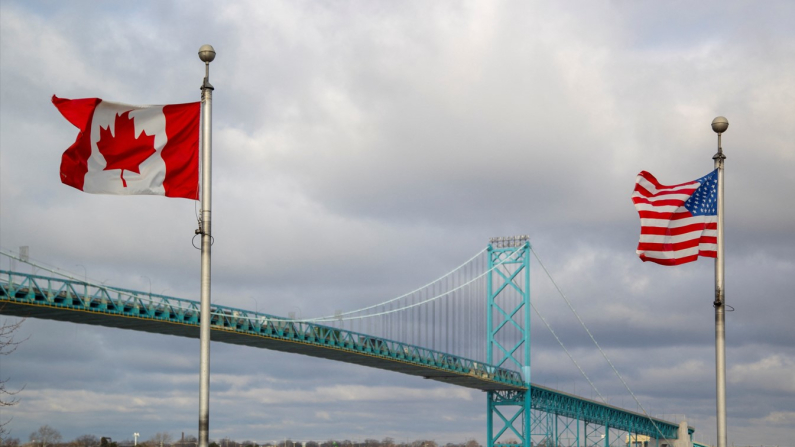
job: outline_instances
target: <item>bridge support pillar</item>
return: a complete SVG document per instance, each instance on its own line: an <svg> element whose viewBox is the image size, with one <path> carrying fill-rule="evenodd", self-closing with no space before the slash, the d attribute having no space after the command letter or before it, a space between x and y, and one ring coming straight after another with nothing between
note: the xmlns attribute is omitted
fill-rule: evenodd
<svg viewBox="0 0 795 447"><path fill-rule="evenodd" d="M487 442L486 447L494 447L494 427L493 423L494 407L493 403L494 401L494 391L488 391L487 394Z"/></svg>
<svg viewBox="0 0 795 447"><path fill-rule="evenodd" d="M508 444L526 447L531 447L531 426L530 393L522 391L490 391L487 393L488 399L487 424L487 447L494 447ZM509 439L515 438L516 443L507 441L503 442L498 441L504 435Z"/></svg>
<svg viewBox="0 0 795 447"><path fill-rule="evenodd" d="M530 246L527 236L492 238L488 247L489 265L489 272L487 276L487 363L499 367L512 367L521 372L528 391L491 391L487 393L487 447L495 447L509 443L515 445L513 441L499 441L503 435L510 439L515 438L519 446L530 447L532 443L531 434L533 425L531 408L530 371L530 278L529 274Z"/></svg>
<svg viewBox="0 0 795 447"><path fill-rule="evenodd" d="M523 411L524 421L523 425L524 441L524 447L531 447L532 443L532 424L531 393L529 390L526 392L522 394L524 394Z"/></svg>

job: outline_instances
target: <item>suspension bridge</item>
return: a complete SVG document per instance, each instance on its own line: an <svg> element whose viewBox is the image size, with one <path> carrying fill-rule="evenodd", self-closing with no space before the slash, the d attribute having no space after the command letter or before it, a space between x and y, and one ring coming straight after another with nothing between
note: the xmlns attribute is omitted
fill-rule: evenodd
<svg viewBox="0 0 795 447"><path fill-rule="evenodd" d="M301 354L397 372L487 392L487 447L576 446L691 447L694 428L617 407L606 403L531 383L530 302L530 244L526 236L491 239L488 247L448 274L424 286L393 299L359 309L310 319L287 318L248 310L212 304L210 316L212 341ZM197 301L96 284L67 275L52 277L0 269L0 313L20 317L56 320L186 337L199 338L200 305Z"/></svg>

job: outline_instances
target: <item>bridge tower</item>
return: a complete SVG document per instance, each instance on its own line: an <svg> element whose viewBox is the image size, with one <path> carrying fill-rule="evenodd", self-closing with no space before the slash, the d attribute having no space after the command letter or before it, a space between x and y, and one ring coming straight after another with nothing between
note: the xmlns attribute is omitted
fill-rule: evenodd
<svg viewBox="0 0 795 447"><path fill-rule="evenodd" d="M489 273L487 277L487 361L490 365L520 369L528 391L487 391L487 447L501 447L509 444L497 442L502 435L518 437L518 446L530 447L532 427L531 415L530 366L530 246L528 236L492 238L488 247L489 265Z"/></svg>

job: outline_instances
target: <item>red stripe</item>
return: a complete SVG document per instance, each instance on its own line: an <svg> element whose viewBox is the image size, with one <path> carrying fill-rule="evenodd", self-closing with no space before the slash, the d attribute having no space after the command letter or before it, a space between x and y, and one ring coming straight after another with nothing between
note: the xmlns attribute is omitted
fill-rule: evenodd
<svg viewBox="0 0 795 447"><path fill-rule="evenodd" d="M701 250L699 252L699 256L705 257L716 258L717 258L717 251Z"/></svg>
<svg viewBox="0 0 795 447"><path fill-rule="evenodd" d="M694 217L689 211L677 212L668 212L648 211L644 210L638 212L641 219L650 219L673 220L677 220Z"/></svg>
<svg viewBox="0 0 795 447"><path fill-rule="evenodd" d="M634 191L641 195L641 196L648 197L653 196L653 194L649 191L639 184L636 184L635 189Z"/></svg>
<svg viewBox="0 0 795 447"><path fill-rule="evenodd" d="M667 190L657 191L659 192L655 195L659 195L684 194L690 195L697 190L699 185L697 184L692 188L684 188L673 190Z"/></svg>
<svg viewBox="0 0 795 447"><path fill-rule="evenodd" d="M660 184L657 180L653 175L646 171L642 171L637 175L641 177L642 177L654 185L657 189L664 188L664 186Z"/></svg>
<svg viewBox="0 0 795 447"><path fill-rule="evenodd" d="M694 184L699 184L695 181L691 181L685 182L681 184L666 186L668 185L663 185L657 181L657 180L653 175L646 171L641 171L638 175L645 178L648 181L654 185L656 189L660 190L661 189L668 189L687 185ZM637 179L636 182L637 185Z"/></svg>
<svg viewBox="0 0 795 447"><path fill-rule="evenodd" d="M708 225L704 223L696 223L684 226L672 228L644 226L641 227L641 235L667 235L674 236L697 231L702 231L707 229Z"/></svg>
<svg viewBox="0 0 795 447"><path fill-rule="evenodd" d="M698 185L694 185L694 188L690 189L664 190L660 190L656 193L652 193L645 188L637 183L634 191L640 195L646 197L657 197L665 195L670 195L683 194L690 195L698 189Z"/></svg>
<svg viewBox="0 0 795 447"><path fill-rule="evenodd" d="M698 255L692 255L680 258L672 259L660 259L646 256L645 254L640 254L640 259L645 262L652 262L657 264L669 266L682 264L695 261L698 259Z"/></svg>
<svg viewBox="0 0 795 447"><path fill-rule="evenodd" d="M670 258L655 258L651 256L647 256L644 252L638 255L643 262L651 262L667 266L678 265L695 261L697 260L699 256L713 258L717 258L717 253L714 251L700 250L698 255L690 255L685 257L672 259Z"/></svg>
<svg viewBox="0 0 795 447"><path fill-rule="evenodd" d="M166 105L162 109L166 120L166 128L167 142L160 154L166 165L166 173L163 185L166 197L178 197L199 200L199 158L198 154L200 115L200 102L186 104Z"/></svg>
<svg viewBox="0 0 795 447"><path fill-rule="evenodd" d="M653 206L682 206L686 200L683 199L677 199L659 200L651 201L647 199L639 197L633 197L633 203L637 204L642 203L649 204Z"/></svg>
<svg viewBox="0 0 795 447"><path fill-rule="evenodd" d="M57 97L53 95L52 102L62 115L72 124L80 130L74 143L63 153L60 168L60 176L62 183L83 191L85 175L88 171L87 162L91 154L90 132L94 111L102 99L96 98L89 98L72 100Z"/></svg>
<svg viewBox="0 0 795 447"><path fill-rule="evenodd" d="M639 251L677 251L689 248L697 247L700 243L700 238L694 238L694 239L673 243L661 243L639 242L637 249Z"/></svg>

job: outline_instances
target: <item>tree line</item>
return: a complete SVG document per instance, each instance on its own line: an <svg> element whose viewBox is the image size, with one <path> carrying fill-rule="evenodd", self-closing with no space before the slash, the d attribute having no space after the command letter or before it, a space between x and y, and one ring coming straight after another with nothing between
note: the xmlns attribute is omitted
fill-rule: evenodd
<svg viewBox="0 0 795 447"><path fill-rule="evenodd" d="M143 447L198 447L197 437L190 435L183 435L177 439L165 432L159 432L144 440L139 439L135 440L131 439L115 441L108 437L98 437L92 434L81 435L70 441L64 441L60 431L48 425L44 425L29 435L26 443L0 432L0 447L130 447L135 445ZM280 441L258 442L247 440L238 441L229 437L211 440L209 447L483 447L473 439L460 443L439 444L434 440L424 439L397 441L393 438L387 437L381 440L370 438L360 441L330 439L323 441L308 440L304 441L293 440L289 438Z"/></svg>

